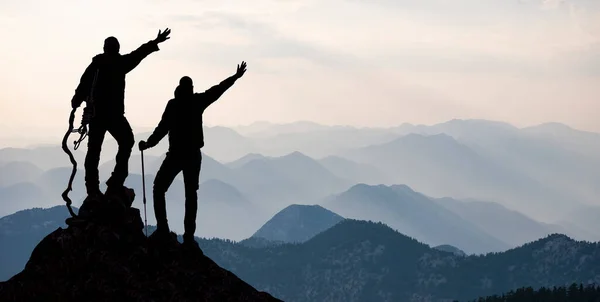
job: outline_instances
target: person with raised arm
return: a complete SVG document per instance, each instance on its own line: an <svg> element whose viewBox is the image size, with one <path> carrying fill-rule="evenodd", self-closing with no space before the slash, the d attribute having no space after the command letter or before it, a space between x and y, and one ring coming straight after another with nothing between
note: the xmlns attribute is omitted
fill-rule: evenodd
<svg viewBox="0 0 600 302"><path fill-rule="evenodd" d="M99 188L99 173L98 168L103 141L107 132L118 142L118 151L116 155L116 163L111 176L106 183L107 185L106 195L123 191L125 181L129 173L128 168L128 162L135 142L133 132L129 123L125 116L124 96L126 75L139 65L142 60L152 53L159 50L158 44L170 39L169 35L171 30L167 28L164 32L159 31L157 37L128 54L120 55L120 45L118 40L112 36L105 39L104 44L104 53L96 55L81 77L80 82L71 101L72 108L77 108L85 101L93 100L93 104L88 103L84 111L83 122L89 124L88 140L88 148L84 163L86 188L88 196L98 196L103 194Z"/></svg>
<svg viewBox="0 0 600 302"><path fill-rule="evenodd" d="M168 134L169 138L169 149L155 177L153 188L154 211L157 223L156 236L168 235L170 232L167 220L165 194L175 178L181 171L183 174L185 191L184 244L197 246L194 236L196 228L197 202L197 191L199 187L199 178L202 158L201 149L204 145L203 126L202 116L206 108L219 99L246 71L246 61L238 65L236 73L214 86L203 92L195 93L192 80L188 75L181 78L174 94L174 98L168 101L159 123L147 141L140 141L138 148L142 151L155 146Z"/></svg>

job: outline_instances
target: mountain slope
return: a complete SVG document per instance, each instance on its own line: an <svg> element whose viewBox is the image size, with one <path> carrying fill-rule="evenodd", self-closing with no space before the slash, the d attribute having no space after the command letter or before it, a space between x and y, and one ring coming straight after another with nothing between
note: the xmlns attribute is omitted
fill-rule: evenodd
<svg viewBox="0 0 600 302"><path fill-rule="evenodd" d="M286 301L420 301L443 302L458 300L463 301L476 297L503 293L523 286L548 287L574 283L600 282L600 244L574 241L565 236L554 234L506 252L489 254L485 256L456 256L451 253L437 250L399 233L382 224L346 219L301 244L267 244L265 248L251 247L228 240L212 239L197 239L204 253L222 267L230 271L259 290L265 290ZM72 251L80 256L86 252ZM40 224L28 219L26 223ZM13 244L2 244L10 249Z"/></svg>
<svg viewBox="0 0 600 302"><path fill-rule="evenodd" d="M464 219L474 224L487 233L513 246L518 246L553 233L569 233L557 225L551 225L538 222L516 211L510 210L497 203L476 201L461 201L450 198L441 198L439 199L433 199L435 203L455 213Z"/></svg>
<svg viewBox="0 0 600 302"><path fill-rule="evenodd" d="M0 251L0 281L5 281L23 269L34 247L46 236L59 227L66 227L64 220L71 216L65 206L56 206L51 208L45 209L36 208L36 209L23 210L7 216L0 218L0 244L3 248ZM77 208L72 209L77 212Z"/></svg>
<svg viewBox="0 0 600 302"><path fill-rule="evenodd" d="M71 165L70 164L69 157L61 148L59 141L56 146L30 148L4 148L0 149L0 158L6 162L17 161L28 162L38 167L43 170ZM72 144L68 144L70 149L78 163L84 163L85 153L82 149L74 150Z"/></svg>
<svg viewBox="0 0 600 302"><path fill-rule="evenodd" d="M268 219L268 212L261 206L248 200L245 195L233 186L219 180L211 179L201 184L198 193L198 207L197 230L196 236L208 237L227 238L233 240L240 240L248 237ZM183 219L183 208L179 217Z"/></svg>
<svg viewBox="0 0 600 302"><path fill-rule="evenodd" d="M552 192L558 193L559 198L547 198L553 201L557 200L570 206L573 200L583 203L595 203L600 190L596 184L600 181L600 176L597 172L600 166L600 134L576 130L560 123L548 123L536 126L519 129L507 123L483 120L453 120L430 126L416 126L410 131L424 135L446 134L490 160L525 177L533 179L543 184Z"/></svg>
<svg viewBox="0 0 600 302"><path fill-rule="evenodd" d="M208 202L215 203L225 203L231 205L247 205L250 203L241 192L231 185L219 180L214 179L210 179L200 184L198 191L201 192L202 199Z"/></svg>
<svg viewBox="0 0 600 302"><path fill-rule="evenodd" d="M600 159L600 133L589 132L577 130L560 123L546 123L535 126L522 128L522 132L553 142L566 148L592 158Z"/></svg>
<svg viewBox="0 0 600 302"><path fill-rule="evenodd" d="M249 162L256 159L263 159L267 157L257 153L249 153L238 159L230 162L226 164L226 166L232 168L232 169L239 168L243 166Z"/></svg>
<svg viewBox="0 0 600 302"><path fill-rule="evenodd" d="M199 240L203 250L223 267L231 267L236 274L257 288L264 289L286 301L429 301L436 302L471 299L475 297L501 293L523 286L551 286L600 280L600 246L596 243L577 242L561 235L552 235L507 252L482 256L456 256L451 253L439 251L396 232L382 224L347 219L300 245L286 244L260 249L246 247L235 243L216 240Z"/></svg>
<svg viewBox="0 0 600 302"><path fill-rule="evenodd" d="M40 203L48 197L44 191L38 186L31 182L22 182L6 187L0 188L0 216L4 216L15 212L25 208L41 207L42 206L55 205L58 203L50 202L43 204Z"/></svg>
<svg viewBox="0 0 600 302"><path fill-rule="evenodd" d="M67 187L70 176L72 171L72 167L60 167L50 169L42 173L34 182L38 186L44 191L47 196L47 200L51 201L54 204L65 204L61 196L64 191ZM69 196L73 202L75 204L79 205L87 195L84 179L85 173L85 169L79 166L79 168L76 172L72 186L73 190L69 192Z"/></svg>
<svg viewBox="0 0 600 302"><path fill-rule="evenodd" d="M257 238L262 238L271 241L288 243L305 242L319 233L329 228L343 220L344 218L336 214L317 205L290 205L275 215L260 228L252 237Z"/></svg>
<svg viewBox="0 0 600 302"><path fill-rule="evenodd" d="M236 176L231 169L225 165L204 153L203 153L201 169L200 176L200 181L205 181L211 179L216 179L221 180L227 183L232 183L230 180Z"/></svg>
<svg viewBox="0 0 600 302"><path fill-rule="evenodd" d="M449 245L440 245L435 247L433 247L437 250L448 252L453 254L457 256L466 256L466 254L461 250L453 246Z"/></svg>
<svg viewBox="0 0 600 302"><path fill-rule="evenodd" d="M501 200L502 204L525 213L548 219L560 216L562 212L577 205L577 201L538 180L524 175L518 171L505 166L444 134L425 136L417 134L411 134L401 137L389 143L362 148L348 152L345 157L356 161L370 164L375 166L384 172L394 176L394 183L404 183L420 191L432 196L452 196L456 198L473 198L485 200Z"/></svg>
<svg viewBox="0 0 600 302"><path fill-rule="evenodd" d="M482 301L489 302L510 302L533 301L552 301L571 302L592 301L596 301L600 300L600 287L594 284L574 283L569 286L547 287L538 288L529 287L522 287L505 293L469 300L469 302L478 302Z"/></svg>
<svg viewBox="0 0 600 302"><path fill-rule="evenodd" d="M334 175L315 160L299 152L294 152L284 156L272 158L268 157L251 160L242 166L233 170L235 174L230 179L224 181L233 185L251 199L278 211L283 206L291 204L309 204L334 192L340 192L350 187L350 182Z"/></svg>
<svg viewBox="0 0 600 302"><path fill-rule="evenodd" d="M256 142L255 141L241 135L233 129L219 126L209 127L204 126L205 147L202 149L204 153L209 154L218 161L223 162L228 162L239 158L245 154L257 152Z"/></svg>
<svg viewBox="0 0 600 302"><path fill-rule="evenodd" d="M15 161L4 164L0 164L0 187L4 187L16 184L20 182L26 182L31 181L43 173L43 170L39 168L33 164L29 162L23 161Z"/></svg>
<svg viewBox="0 0 600 302"><path fill-rule="evenodd" d="M468 253L484 253L494 251L500 251L508 249L509 245L486 233L473 224L464 220L454 213L436 204L427 197L414 191L406 186L386 186L382 185L374 186L360 184L354 186L344 193L332 197L325 201L322 206L347 218L384 222L400 232L432 245L451 244Z"/></svg>
<svg viewBox="0 0 600 302"><path fill-rule="evenodd" d="M115 166L116 162L113 156L110 160L99 165L99 174L102 179L108 179L113 171ZM142 174L141 163L141 154L132 154L129 160L128 164L128 168L130 173ZM155 156L147 154L144 155L145 172L156 173L158 170L159 165L154 165L160 158L159 156Z"/></svg>
<svg viewBox="0 0 600 302"><path fill-rule="evenodd" d="M110 208L110 214L117 214L109 219L96 218L71 224L66 229L58 228L42 240L33 251L25 269L5 282L0 282L0 301L29 301L43 297L48 300L67 301L149 301L156 300L167 301L174 300L185 301L200 300L233 301L247 300L258 301L281 301L266 293L258 291L230 272L221 268L203 254L199 249L187 248L179 245L175 238L145 237L139 211L133 208ZM100 202L109 207L114 204L109 199Z"/></svg>
<svg viewBox="0 0 600 302"><path fill-rule="evenodd" d="M338 177L348 179L355 183L378 184L387 184L390 177L373 166L366 164L357 163L338 156L329 156L319 160L318 162Z"/></svg>

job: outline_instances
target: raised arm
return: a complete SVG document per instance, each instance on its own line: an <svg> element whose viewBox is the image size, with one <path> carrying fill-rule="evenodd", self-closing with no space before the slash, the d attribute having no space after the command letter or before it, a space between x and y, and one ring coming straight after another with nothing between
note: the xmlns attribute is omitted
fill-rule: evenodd
<svg viewBox="0 0 600 302"><path fill-rule="evenodd" d="M155 146L168 134L169 130L169 126L171 123L171 119L174 118L171 114L173 104L170 100L167 105L159 123L153 132L149 137L147 141L140 141L139 146L141 150L151 148Z"/></svg>
<svg viewBox="0 0 600 302"><path fill-rule="evenodd" d="M242 77L246 71L246 62L243 61L240 65L239 63L235 74L229 77L218 84L210 88L204 92L202 97L205 102L205 107L207 107L213 103L221 97L225 91L232 87L236 80ZM202 95L197 93L194 95Z"/></svg>
<svg viewBox="0 0 600 302"><path fill-rule="evenodd" d="M159 31L158 35L155 39L143 44L135 50L130 53L123 56L123 68L125 73L128 73L140 64L140 62L150 54L156 51L159 51L158 44L163 42L169 39L170 29L167 28L164 32Z"/></svg>

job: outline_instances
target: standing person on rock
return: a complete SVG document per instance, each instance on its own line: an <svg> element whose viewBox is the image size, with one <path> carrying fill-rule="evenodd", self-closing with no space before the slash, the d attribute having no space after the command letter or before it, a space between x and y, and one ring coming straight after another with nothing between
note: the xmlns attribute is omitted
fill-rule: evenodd
<svg viewBox="0 0 600 302"><path fill-rule="evenodd" d="M117 194L123 192L125 181L129 173L128 168L128 162L135 142L133 132L128 121L125 116L124 100L125 86L125 78L128 73L138 66L141 61L153 52L159 51L158 44L170 39L169 35L171 30L167 28L164 32L159 31L156 38L142 45L131 53L123 55L119 53L120 45L117 39L111 36L104 40L104 53L96 55L82 76L71 102L73 108L79 107L83 102L92 99L94 103L86 105L83 121L89 123L89 135L88 148L84 164L85 170L85 180L87 193L91 198L103 195L99 188L99 174L98 167L100 159L101 148L107 131L118 142L118 151L116 157L116 164L111 176L106 183L107 185L106 195Z"/></svg>
<svg viewBox="0 0 600 302"><path fill-rule="evenodd" d="M170 232L167 220L165 194L175 178L179 173L183 171L185 190L184 245L191 245L198 247L194 237L196 226L197 204L197 191L199 187L199 178L202 157L201 149L204 145L202 115L206 108L220 98L222 94L232 86L236 80L242 77L246 71L246 63L242 62L237 68L236 73L216 85L201 93L195 93L191 77L184 76L180 79L179 84L175 91L175 98L168 101L160 122L147 141L140 141L138 148L142 151L158 144L162 138L169 134L169 148L165 158L156 175L153 190L154 208L157 225L157 229L153 235L158 236L168 235Z"/></svg>

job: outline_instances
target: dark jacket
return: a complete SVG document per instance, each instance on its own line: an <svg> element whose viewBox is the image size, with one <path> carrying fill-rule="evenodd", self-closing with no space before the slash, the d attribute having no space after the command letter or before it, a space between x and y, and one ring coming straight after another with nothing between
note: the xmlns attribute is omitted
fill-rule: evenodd
<svg viewBox="0 0 600 302"><path fill-rule="evenodd" d="M160 122L148 139L147 144L148 148L154 147L168 132L169 136L169 153L180 153L184 154L200 150L204 145L202 114L206 108L220 98L221 95L235 83L238 78L234 75L214 86L202 93L195 93L187 95L178 95L169 101L164 111Z"/></svg>
<svg viewBox="0 0 600 302"><path fill-rule="evenodd" d="M98 54L93 58L92 62L86 69L75 92L75 98L79 100L86 100L90 93L96 70L98 70L98 75L94 90L94 107L96 116L114 116L124 114L125 77L132 70L146 57L151 53L159 50L157 43L152 40L142 45L137 49L126 55L116 54Z"/></svg>

